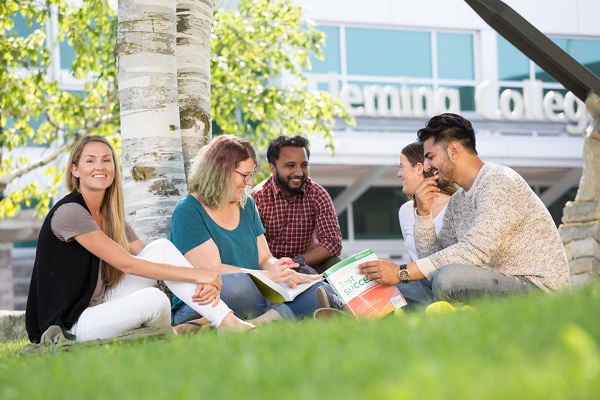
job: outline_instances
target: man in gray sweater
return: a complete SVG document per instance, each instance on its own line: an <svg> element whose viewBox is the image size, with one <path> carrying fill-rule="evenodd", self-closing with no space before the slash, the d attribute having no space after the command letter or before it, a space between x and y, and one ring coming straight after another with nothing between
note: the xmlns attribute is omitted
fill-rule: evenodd
<svg viewBox="0 0 600 400"><path fill-rule="evenodd" d="M368 278L388 285L397 284L410 306L423 305L442 300L457 306L468 304L472 299L483 296L502 296L538 290L553 292L570 286L567 258L560 237L548 210L522 177L510 168L483 162L479 157L475 147L475 134L470 122L459 115L447 113L431 118L417 134L424 147L426 170L432 169L435 175L425 179L416 187L415 199L416 203L414 233L417 252L420 258L414 262L399 266L386 259L363 263L359 267ZM442 187L453 183L461 187L449 201L440 232L436 234L430 211L431 203Z"/></svg>

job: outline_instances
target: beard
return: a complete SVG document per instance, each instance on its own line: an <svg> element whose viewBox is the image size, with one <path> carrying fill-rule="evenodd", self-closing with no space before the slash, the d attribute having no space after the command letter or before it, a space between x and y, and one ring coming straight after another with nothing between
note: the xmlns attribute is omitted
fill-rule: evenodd
<svg viewBox="0 0 600 400"><path fill-rule="evenodd" d="M294 195L298 194L302 192L303 187L307 180L307 176L305 174L301 179L299 187L291 187L289 183L291 178L285 178L279 174L279 173L276 169L275 174L275 180L277 184L281 190L290 194Z"/></svg>
<svg viewBox="0 0 600 400"><path fill-rule="evenodd" d="M438 173L437 186L441 189L445 188L454 184L453 179L455 172L455 165L446 154L446 157L442 165L437 169Z"/></svg>

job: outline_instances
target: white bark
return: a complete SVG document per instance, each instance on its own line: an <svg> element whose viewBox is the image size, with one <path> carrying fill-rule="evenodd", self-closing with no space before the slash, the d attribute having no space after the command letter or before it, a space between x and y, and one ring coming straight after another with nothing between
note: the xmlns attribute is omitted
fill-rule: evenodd
<svg viewBox="0 0 600 400"><path fill-rule="evenodd" d="M177 84L177 74L175 26L176 0L119 0L116 54L120 102L126 217L142 240L147 241L167 236L172 212L176 203L186 192L186 185L181 146Z"/></svg>
<svg viewBox="0 0 600 400"><path fill-rule="evenodd" d="M177 61L178 87L182 143L184 162L187 175L191 163L201 147L208 143L211 138L210 72L210 42L212 27L212 16L213 4L212 0L177 0L177 45L176 49Z"/></svg>

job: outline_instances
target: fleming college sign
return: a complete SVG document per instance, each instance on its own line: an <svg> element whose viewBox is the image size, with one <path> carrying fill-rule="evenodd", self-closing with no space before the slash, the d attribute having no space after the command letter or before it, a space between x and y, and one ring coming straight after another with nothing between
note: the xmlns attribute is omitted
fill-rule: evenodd
<svg viewBox="0 0 600 400"><path fill-rule="evenodd" d="M360 116L390 118L416 118L429 117L446 112L461 113L459 89L441 87L434 90L428 86L410 87L407 80L399 86L385 85L369 85L345 84L340 87L338 76L334 74L308 74L308 89L317 90L320 84L327 84L327 90L332 97L339 98L353 116ZM475 111L482 117L489 120L506 121L529 121L566 123L566 131L570 134L582 134L589 121L584 103L569 91L566 95L556 91L544 92L541 80L523 80L522 91L507 88L500 92L500 84L487 81L480 82L475 88Z"/></svg>

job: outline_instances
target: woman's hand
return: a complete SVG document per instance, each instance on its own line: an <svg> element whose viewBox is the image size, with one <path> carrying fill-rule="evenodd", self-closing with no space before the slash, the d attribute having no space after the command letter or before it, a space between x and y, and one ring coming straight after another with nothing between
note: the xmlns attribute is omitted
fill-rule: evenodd
<svg viewBox="0 0 600 400"><path fill-rule="evenodd" d="M192 301L200 305L212 304L215 308L220 299L220 290L216 287L210 284L199 284L196 289L195 293L192 297Z"/></svg>
<svg viewBox="0 0 600 400"><path fill-rule="evenodd" d="M298 267L298 264L294 262L289 258L286 257L278 260L274 259L274 261L270 268L264 272L273 281L278 283L287 282L290 277L295 273L292 268Z"/></svg>
<svg viewBox="0 0 600 400"><path fill-rule="evenodd" d="M194 268L195 273L195 277L194 282L200 285L206 284L213 286L220 292L222 285L221 275L217 272L198 268Z"/></svg>
<svg viewBox="0 0 600 400"><path fill-rule="evenodd" d="M294 272L293 270L294 274L289 277L287 281L287 283L290 288L294 288L299 284L308 283L322 279L322 275L312 275Z"/></svg>
<svg viewBox="0 0 600 400"><path fill-rule="evenodd" d="M278 283L287 283L290 288L294 288L299 284L312 282L321 279L322 275L311 275L298 273L292 269L300 266L289 258L285 257L279 260L275 260L271 268L264 272L269 278Z"/></svg>

